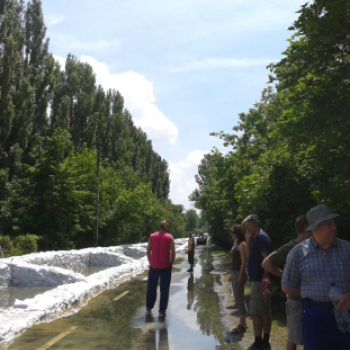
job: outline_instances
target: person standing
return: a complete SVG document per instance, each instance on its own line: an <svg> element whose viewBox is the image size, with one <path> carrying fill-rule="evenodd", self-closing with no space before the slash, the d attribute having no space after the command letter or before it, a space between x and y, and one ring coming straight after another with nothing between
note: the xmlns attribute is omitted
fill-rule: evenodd
<svg viewBox="0 0 350 350"><path fill-rule="evenodd" d="M272 249L271 241L267 233L262 230L260 221L257 215L253 214L249 214L243 221L247 228L246 235L246 240L248 259L248 273L251 287L250 304L249 311L252 318L255 340L248 350L270 350L271 348L269 341L272 321L271 316L270 294L267 288L266 283L262 283L263 279L264 271L261 265L264 259L271 253ZM251 242L252 237L256 237L255 238L252 244Z"/></svg>
<svg viewBox="0 0 350 350"><path fill-rule="evenodd" d="M148 279L146 302L146 309L147 315L150 315L156 301L158 280L160 279L160 295L159 314L159 318L165 318L168 304L172 268L175 258L175 249L174 240L171 234L168 233L170 228L170 223L166 221L162 221L160 225L160 231L152 234L150 236L147 248L147 257L150 264Z"/></svg>
<svg viewBox="0 0 350 350"><path fill-rule="evenodd" d="M288 253L298 244L306 239L310 238L310 233L306 231L309 225L305 215L301 215L296 219L295 228L298 235L297 238L289 242L270 254L267 258L264 259L262 266L265 270L279 277L282 277L284 267L286 263ZM294 297L288 295L286 304L287 326L288 335L287 341L286 350L296 350L297 345L303 345L302 327L301 302L300 297Z"/></svg>
<svg viewBox="0 0 350 350"><path fill-rule="evenodd" d="M231 270L231 274L230 279L232 284L232 288L236 305L237 305L240 317L239 325L235 327L231 330L231 334L237 334L245 332L246 328L246 306L244 300L244 288L247 278L245 270L245 266L247 259L247 249L246 244L244 240L245 233L243 227L240 225L233 225L230 231L232 242L233 240L234 244L230 252L231 260L232 258Z"/></svg>
<svg viewBox="0 0 350 350"><path fill-rule="evenodd" d="M195 246L195 242L191 232L189 232L188 235L188 262L190 265L190 269L186 271L188 272L193 272L194 262Z"/></svg>
<svg viewBox="0 0 350 350"><path fill-rule="evenodd" d="M333 307L329 294L333 283L341 291L342 296L336 307L337 312L348 312L350 308L350 243L336 237L337 233L336 220L341 216L333 213L326 205L320 204L308 211L306 215L309 224L308 231L312 231L312 237L299 244L289 253L282 278L282 290L290 296L302 298L302 322L304 342L304 350L350 350L350 332L343 333L338 329L334 314Z"/></svg>

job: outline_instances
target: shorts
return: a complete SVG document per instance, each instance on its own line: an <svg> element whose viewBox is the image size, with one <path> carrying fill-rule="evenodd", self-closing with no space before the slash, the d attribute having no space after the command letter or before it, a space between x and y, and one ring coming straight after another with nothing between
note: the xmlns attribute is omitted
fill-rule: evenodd
<svg viewBox="0 0 350 350"><path fill-rule="evenodd" d="M286 305L287 325L288 337L288 341L294 344L303 345L302 321L302 307L301 300L287 299Z"/></svg>
<svg viewBox="0 0 350 350"><path fill-rule="evenodd" d="M250 316L259 316L266 315L271 313L271 308L270 293L267 289L264 299L261 288L261 282L252 282L250 283L251 289L250 299L249 312Z"/></svg>
<svg viewBox="0 0 350 350"><path fill-rule="evenodd" d="M194 264L194 251L188 251L188 262L190 265Z"/></svg>

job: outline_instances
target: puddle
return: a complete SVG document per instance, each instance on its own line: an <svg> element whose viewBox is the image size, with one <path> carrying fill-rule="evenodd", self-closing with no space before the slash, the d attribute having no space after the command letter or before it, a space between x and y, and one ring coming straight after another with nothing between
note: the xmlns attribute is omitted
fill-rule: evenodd
<svg viewBox="0 0 350 350"><path fill-rule="evenodd" d="M12 287L8 287L0 290L0 309L5 309L9 308L13 306L16 299L21 300L30 299L28 298L33 298L37 295L45 292L52 289L56 288L55 286L37 287L26 287L14 286Z"/></svg>
<svg viewBox="0 0 350 350"><path fill-rule="evenodd" d="M88 276L95 273L111 268L113 268L113 266L78 266L71 268L71 270L76 273L79 273L85 276Z"/></svg>
<svg viewBox="0 0 350 350"><path fill-rule="evenodd" d="M6 309L12 307L14 304L16 299L21 300L29 299L33 298L38 295L50 290L56 288L56 286L12 286L0 289L0 310ZM70 270L80 273L84 275L84 276L88 276L101 271L111 268L111 266L79 266Z"/></svg>
<svg viewBox="0 0 350 350"><path fill-rule="evenodd" d="M145 318L145 300L147 284L147 279L140 275L112 290L107 290L88 302L86 306L76 314L47 323L42 323L29 329L10 345L0 345L0 350L68 349L75 349L86 348L90 349L173 350L198 349L207 350L242 349L238 344L229 344L230 340L225 338L225 329L221 321L222 313L220 302L216 289L220 286L219 276L211 273L213 269L211 258L212 248L197 247L196 254L197 263L193 274L187 273L188 265L186 260L187 256L183 255L184 260L179 260L173 275L167 317L162 323L158 318L158 299L152 317ZM43 346L47 343L51 346ZM122 295L120 299L114 300Z"/></svg>

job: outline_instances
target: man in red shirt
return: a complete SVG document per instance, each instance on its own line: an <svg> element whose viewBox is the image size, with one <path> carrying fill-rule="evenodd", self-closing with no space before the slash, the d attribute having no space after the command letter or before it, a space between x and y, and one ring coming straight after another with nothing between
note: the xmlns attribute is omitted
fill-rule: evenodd
<svg viewBox="0 0 350 350"><path fill-rule="evenodd" d="M170 227L170 223L166 221L162 221L160 225L160 231L152 234L149 239L147 250L147 255L150 265L148 278L148 282L146 302L147 315L150 315L156 301L158 281L160 277L160 295L159 318L165 318L168 303L171 278L172 265L173 265L175 258L175 249L174 240L171 234L168 233Z"/></svg>

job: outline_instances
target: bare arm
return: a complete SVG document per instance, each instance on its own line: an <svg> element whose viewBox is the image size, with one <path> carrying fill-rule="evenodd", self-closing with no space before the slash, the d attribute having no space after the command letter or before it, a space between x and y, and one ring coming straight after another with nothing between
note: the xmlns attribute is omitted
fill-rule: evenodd
<svg viewBox="0 0 350 350"><path fill-rule="evenodd" d="M266 259L270 253L269 251L265 251L261 253L264 260L265 259ZM264 267L264 271L266 275L268 272Z"/></svg>
<svg viewBox="0 0 350 350"><path fill-rule="evenodd" d="M270 257L266 257L263 262L262 265L262 266L264 270L273 274L277 276L282 277L282 273L283 273L281 269L280 269L274 265L272 263L269 258Z"/></svg>
<svg viewBox="0 0 350 350"><path fill-rule="evenodd" d="M239 281L242 282L245 271L245 267L247 259L247 251L246 244L247 243L243 242L239 245L238 249L240 253L241 257L241 266L239 276Z"/></svg>
<svg viewBox="0 0 350 350"><path fill-rule="evenodd" d="M171 248L171 264L172 266L175 260L176 255L175 248L174 240L172 237Z"/></svg>
<svg viewBox="0 0 350 350"><path fill-rule="evenodd" d="M286 294L287 294L293 297L299 297L300 299L301 295L300 292L300 288L295 288L289 287L282 285L281 287L283 292Z"/></svg>
<svg viewBox="0 0 350 350"><path fill-rule="evenodd" d="M246 256L248 260L250 254L251 244L252 235L251 233L247 231L245 235L246 249Z"/></svg>
<svg viewBox="0 0 350 350"><path fill-rule="evenodd" d="M150 265L151 261L151 242L149 238L147 249L147 257Z"/></svg>

